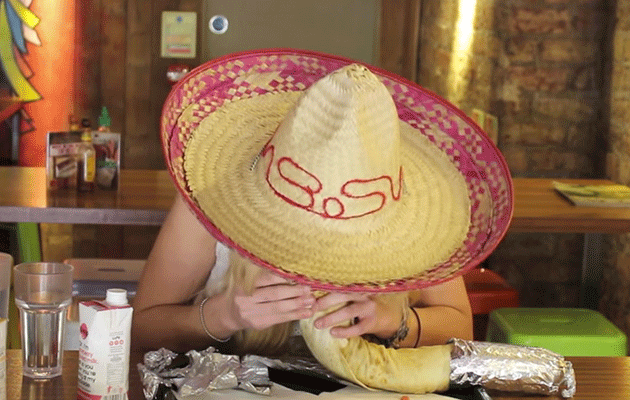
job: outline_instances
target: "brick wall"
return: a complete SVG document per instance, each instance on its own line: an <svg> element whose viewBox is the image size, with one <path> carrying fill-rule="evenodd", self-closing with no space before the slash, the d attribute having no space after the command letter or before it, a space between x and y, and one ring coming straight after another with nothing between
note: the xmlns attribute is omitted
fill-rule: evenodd
<svg viewBox="0 0 630 400"><path fill-rule="evenodd" d="M419 83L445 97L468 113L475 107L499 118L498 145L505 157L513 175L523 177L593 177L602 175L606 137L604 80L603 47L607 27L612 18L603 0L478 0L476 5L472 44L466 55L456 51L456 34L460 21L456 12L460 4L458 0L424 0L420 44ZM510 233L488 261L488 266L504 275L520 292L522 304L526 306L578 306L583 237L575 234L550 234ZM453 69L453 58L467 58L469 65L463 68ZM453 87L453 73L458 73L458 87Z"/></svg>
<svg viewBox="0 0 630 400"><path fill-rule="evenodd" d="M606 140L603 114L604 94L602 47L609 16L603 1L566 0L530 1L505 0L497 1L495 17L497 32L501 44L496 73L497 81L495 110L500 120L499 144L514 176L529 177L596 177L602 174L602 163ZM579 305L583 236L574 234L551 234L511 233L489 260L491 267L502 273L520 290L522 303L527 306L575 306Z"/></svg>
<svg viewBox="0 0 630 400"><path fill-rule="evenodd" d="M624 184L630 184L630 54L630 2L624 1L618 1L616 7L616 24L611 30L609 45L608 70L607 78L608 106L607 113L609 121L609 151L607 155L606 176L611 179ZM612 321L630 336L630 235L609 236L607 244L607 259L603 282L603 295L599 306Z"/></svg>
<svg viewBox="0 0 630 400"><path fill-rule="evenodd" d="M463 56L455 51L459 0L424 0L422 13L418 83L448 99L469 114L475 108L479 108L500 118L500 134L499 143L514 176L555 177L592 177L602 174L606 137L602 115L603 85L602 41L609 16L603 0L544 0L533 1L511 0L478 0L476 4L472 44L467 55L468 65L460 70L453 68L455 58ZM458 74L459 87L452 87L453 73Z"/></svg>
<svg viewBox="0 0 630 400"><path fill-rule="evenodd" d="M457 12L460 0L424 0L422 4L422 15L420 31L420 38L418 83L424 87L447 99L469 114L476 108L493 112L493 104L495 85L494 74L498 60L500 42L495 30L493 18L495 11L495 0L478 0L474 13L473 27L474 31L469 50L465 54L468 60L461 65L453 55L458 47L457 36Z"/></svg>
<svg viewBox="0 0 630 400"><path fill-rule="evenodd" d="M605 142L601 107L603 103L602 83L602 42L607 15L601 1L568 0L530 1L504 0L497 11L497 32L502 42L500 58L502 62L497 75L501 81L497 90L497 99L500 105L502 148L514 174L519 176L582 177L598 176L601 172L603 153L601 144Z"/></svg>

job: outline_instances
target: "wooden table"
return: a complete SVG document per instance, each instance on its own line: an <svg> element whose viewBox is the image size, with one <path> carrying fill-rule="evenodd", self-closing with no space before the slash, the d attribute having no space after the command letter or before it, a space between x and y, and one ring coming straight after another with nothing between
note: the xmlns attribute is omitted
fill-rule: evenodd
<svg viewBox="0 0 630 400"><path fill-rule="evenodd" d="M579 303L581 307L596 309L598 305L600 294L600 284L603 274L603 234L618 234L630 232L630 208L616 207L576 207L554 190L551 183L554 179L522 178L514 178L515 199L513 219L510 228L510 232L542 232L565 233L584 233L584 242L582 258L582 272ZM585 184L610 184L614 182L606 180L561 179L562 182Z"/></svg>
<svg viewBox="0 0 630 400"><path fill-rule="evenodd" d="M99 191L79 194L68 191L47 192L45 168L11 167L0 167L0 222L93 224L134 225L161 225L171 205L176 191L167 170L121 170L120 188L116 191ZM605 208L575 207L552 189L551 179L523 178L514 178L515 198L514 215L509 232L537 232L580 233L585 234L585 243L583 252L581 305L590 308L596 307L603 266L602 244L603 238L602 234L630 232L630 208ZM561 181L591 184L612 182L605 180L585 180L563 179Z"/></svg>
<svg viewBox="0 0 630 400"><path fill-rule="evenodd" d="M577 207L553 190L551 183L554 179L527 178L513 178L515 195L514 214L509 231L522 232L586 233L602 233L617 234L630 232L630 208L602 207ZM569 183L594 184L610 184L614 182L605 180L556 179L556 180Z"/></svg>
<svg viewBox="0 0 630 400"><path fill-rule="evenodd" d="M62 376L47 380L37 380L22 376L22 370L21 349L9 349L7 353L7 388L6 400L15 400L19 399L28 400L76 400L77 393L78 363L78 351L66 351L64 355ZM138 363L142 361L142 354L132 353L132 359L130 363L130 400L144 400L142 384L136 367ZM0 398L3 399L0 393Z"/></svg>
<svg viewBox="0 0 630 400"><path fill-rule="evenodd" d="M630 357L567 357L573 364L575 370L577 383L577 390L573 400L625 400L630 399ZM74 351L67 351L64 356L63 375L48 381L38 381L22 376L21 350L7 350L7 400L76 400L77 380L78 352ZM136 366L142 359L142 355L132 353L132 359L130 367L130 400L143 400L142 387ZM520 400L555 399L558 397L540 396L533 396L502 392L491 392L493 400ZM411 400L417 396L410 396Z"/></svg>

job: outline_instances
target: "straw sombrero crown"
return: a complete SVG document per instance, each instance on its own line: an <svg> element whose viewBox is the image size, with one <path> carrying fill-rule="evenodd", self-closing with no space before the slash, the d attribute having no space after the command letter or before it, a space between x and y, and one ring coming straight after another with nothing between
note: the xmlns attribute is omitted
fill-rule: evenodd
<svg viewBox="0 0 630 400"><path fill-rule="evenodd" d="M426 286L452 277L484 260L505 234L512 212L512 188L509 173L501 154L483 132L452 105L403 78L335 56L292 50L270 50L230 55L202 65L184 78L170 93L163 110L162 137L167 164L178 187L193 210L214 236L251 260L292 279L326 290L393 291Z"/></svg>

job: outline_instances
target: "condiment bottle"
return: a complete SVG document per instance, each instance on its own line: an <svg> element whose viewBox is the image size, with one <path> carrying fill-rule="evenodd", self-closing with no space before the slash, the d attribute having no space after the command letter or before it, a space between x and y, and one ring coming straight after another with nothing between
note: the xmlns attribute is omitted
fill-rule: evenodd
<svg viewBox="0 0 630 400"><path fill-rule="evenodd" d="M81 124L82 126L81 145L79 146L78 157L78 165L77 190L81 192L89 192L94 191L95 187L96 153L95 149L92 143L92 135L90 123L88 119L83 119Z"/></svg>
<svg viewBox="0 0 630 400"><path fill-rule="evenodd" d="M116 189L118 185L118 172L119 166L117 161L118 143L115 138L110 129L111 123L111 119L107 109L104 105L98 120L99 126L94 136L94 143L97 151L96 162L96 183L99 188L109 190Z"/></svg>
<svg viewBox="0 0 630 400"><path fill-rule="evenodd" d="M107 108L103 105L99 119L99 124L98 131L101 132L110 132L111 120Z"/></svg>
<svg viewBox="0 0 630 400"><path fill-rule="evenodd" d="M77 117L76 117L72 114L70 114L68 120L69 127L69 131L80 131L80 127L79 122Z"/></svg>

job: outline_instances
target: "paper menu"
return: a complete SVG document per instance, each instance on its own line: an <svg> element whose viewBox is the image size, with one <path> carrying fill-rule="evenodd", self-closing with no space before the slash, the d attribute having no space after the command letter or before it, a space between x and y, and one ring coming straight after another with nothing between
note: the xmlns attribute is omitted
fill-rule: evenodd
<svg viewBox="0 0 630 400"><path fill-rule="evenodd" d="M601 184L587 185L554 181L551 183L556 191L557 191L576 206L597 207L630 207L630 187L620 184Z"/></svg>
<svg viewBox="0 0 630 400"><path fill-rule="evenodd" d="M48 132L47 136L46 155L47 187L52 190L61 189L72 189L76 188L77 184L78 162L77 158L81 141L81 131L64 131L62 132Z"/></svg>

